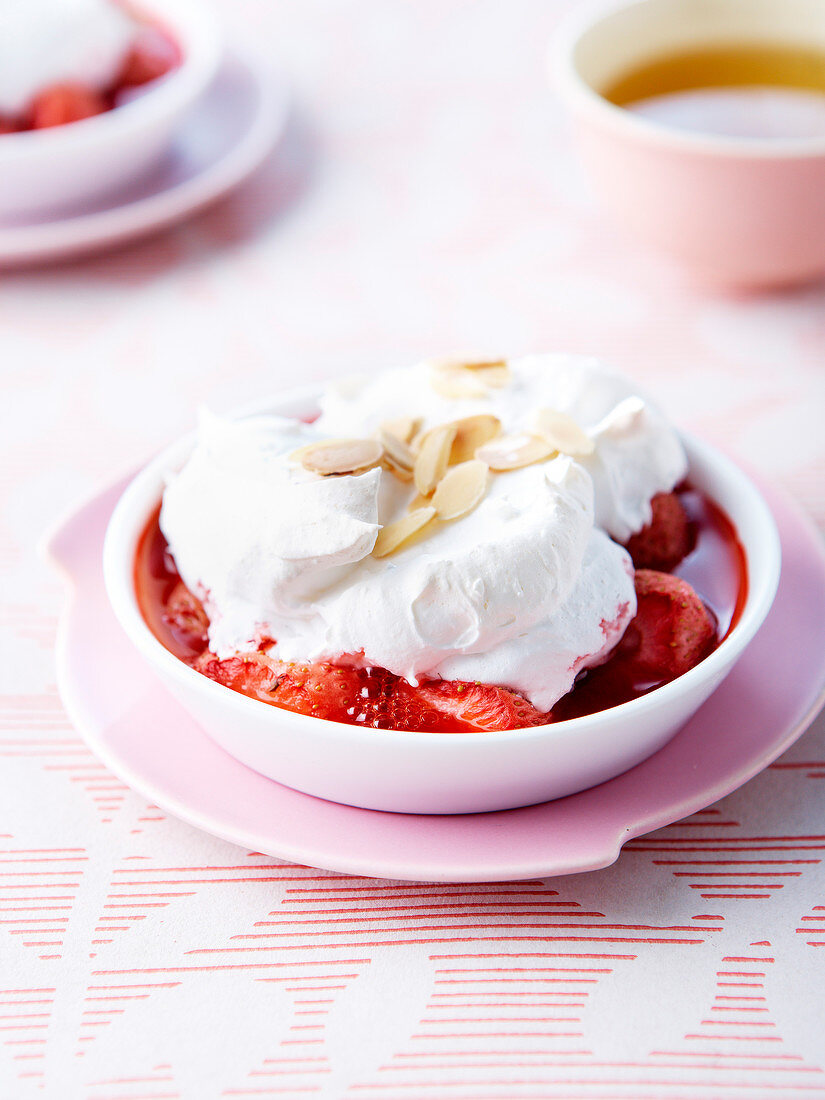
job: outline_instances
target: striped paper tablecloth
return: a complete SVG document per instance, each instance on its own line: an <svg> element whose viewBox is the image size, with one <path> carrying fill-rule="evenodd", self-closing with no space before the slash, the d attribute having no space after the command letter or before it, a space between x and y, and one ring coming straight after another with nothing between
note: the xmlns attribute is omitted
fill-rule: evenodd
<svg viewBox="0 0 825 1100"><path fill-rule="evenodd" d="M264 44L295 89L295 111L280 154L233 198L173 232L105 257L4 276L0 288L0 474L0 755L0 1097L96 1100L196 1100L213 1097L518 1098L681 1098L825 1096L825 723L820 719L787 755L742 789L694 817L629 844L613 868L585 875L507 884L433 886L371 881L289 864L218 841L165 815L107 773L68 722L55 689L53 643L64 592L34 551L38 538L62 511L191 425L197 402L224 410L281 387L458 348L588 350L611 358L656 394L677 420L774 477L825 525L825 289L764 296L723 296L690 284L665 262L638 252L602 221L571 162L562 120L545 84L542 52L563 7L552 0L418 0L416 4L375 0L223 0L225 19Z"/></svg>

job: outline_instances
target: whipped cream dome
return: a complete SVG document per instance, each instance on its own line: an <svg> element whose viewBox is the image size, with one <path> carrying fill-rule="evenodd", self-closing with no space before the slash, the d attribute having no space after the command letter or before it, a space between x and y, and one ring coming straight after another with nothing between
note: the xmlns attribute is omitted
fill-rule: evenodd
<svg viewBox="0 0 825 1100"><path fill-rule="evenodd" d="M135 34L135 24L126 11L111 0L0 0L0 113L16 116L23 113L37 93L53 83L73 81L98 89L106 88L115 79Z"/></svg>
<svg viewBox="0 0 825 1100"><path fill-rule="evenodd" d="M650 520L650 497L673 487L686 473L686 460L678 439L661 415L623 378L596 361L566 356L533 356L509 362L512 383L481 398L452 400L433 390L427 363L329 389L321 399L321 417L311 425L270 415L229 422L203 411L194 453L165 489L160 524L185 584L203 599L210 618L209 645L221 658L256 647L263 638L275 638L272 655L286 661L329 660L383 667L415 683L423 677L479 681L514 688L544 711L569 691L578 672L606 660L637 608L629 555L610 536L624 540ZM384 421L400 415L422 416L427 427L481 411L500 417L504 431L523 431L541 407L557 408L573 416L595 442L595 452L584 461L561 456L493 476L486 496L468 516L445 523L384 559L370 556L380 527L404 515L416 490L379 467L359 475L319 478L290 457L298 447L317 440L368 435Z"/></svg>

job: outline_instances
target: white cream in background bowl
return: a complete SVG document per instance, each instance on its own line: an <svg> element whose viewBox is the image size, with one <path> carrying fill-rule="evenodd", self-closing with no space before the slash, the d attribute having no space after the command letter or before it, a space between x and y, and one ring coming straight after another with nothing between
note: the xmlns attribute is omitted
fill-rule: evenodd
<svg viewBox="0 0 825 1100"><path fill-rule="evenodd" d="M35 216L52 211L71 212L72 208L109 194L150 172L170 147L187 112L201 96L216 73L223 52L218 24L208 7L193 0L147 0L136 9L168 31L182 52L181 64L158 81L144 86L129 102L94 117L52 128L0 135L0 219Z"/></svg>
<svg viewBox="0 0 825 1100"><path fill-rule="evenodd" d="M140 655L153 669L164 686L220 746L249 767L291 787L335 802L388 811L443 814L491 811L536 803L574 793L622 773L660 749L700 706L735 664L767 615L777 587L780 565L779 539L771 513L753 484L735 465L706 444L685 436L691 484L714 500L731 518L746 554L748 573L747 599L739 621L718 649L686 674L647 695L611 709L564 722L515 731L451 734L378 730L324 720L279 709L233 691L203 676L172 655L153 635L140 613L133 584L137 542L162 495L166 475L180 469L195 445L192 434L164 451L129 484L113 514L104 543L104 580L115 614ZM307 418L318 413L317 392L288 393L251 411Z"/></svg>

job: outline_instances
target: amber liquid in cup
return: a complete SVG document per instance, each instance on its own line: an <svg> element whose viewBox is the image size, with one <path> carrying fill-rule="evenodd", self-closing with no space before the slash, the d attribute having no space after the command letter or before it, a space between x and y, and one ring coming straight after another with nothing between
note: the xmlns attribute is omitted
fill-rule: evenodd
<svg viewBox="0 0 825 1100"><path fill-rule="evenodd" d="M800 138L825 137L825 50L782 44L756 43L702 48L658 57L626 72L600 91L607 101L658 122L686 130L734 137L781 140Z"/></svg>

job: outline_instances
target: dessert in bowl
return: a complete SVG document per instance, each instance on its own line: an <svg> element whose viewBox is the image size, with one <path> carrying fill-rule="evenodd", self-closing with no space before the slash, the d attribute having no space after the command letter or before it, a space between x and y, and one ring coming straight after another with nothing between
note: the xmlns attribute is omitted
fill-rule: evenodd
<svg viewBox="0 0 825 1100"><path fill-rule="evenodd" d="M168 148L182 117L203 92L216 71L220 55L217 27L208 12L190 0L172 0L156 10L151 2L134 4L127 0L8 0L0 12L0 214L34 213L47 208L66 208L109 192L148 171Z"/></svg>
<svg viewBox="0 0 825 1100"><path fill-rule="evenodd" d="M312 394L287 395L256 414L229 422L204 413L198 439L186 438L150 464L130 485L112 517L103 554L106 585L119 621L166 685L223 747L256 770L308 793L370 808L441 813L502 809L572 793L624 771L663 745L720 681L752 637L770 607L779 572L778 540L768 509L743 473L708 447L680 437L630 382L595 361L562 356L532 356L519 360L427 363Z"/></svg>

